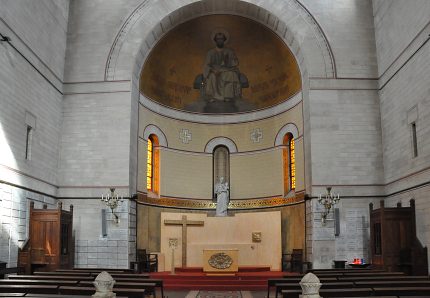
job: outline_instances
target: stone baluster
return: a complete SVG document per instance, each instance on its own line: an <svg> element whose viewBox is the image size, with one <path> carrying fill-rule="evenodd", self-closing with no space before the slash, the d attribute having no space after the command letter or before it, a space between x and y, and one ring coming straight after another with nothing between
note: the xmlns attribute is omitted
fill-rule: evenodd
<svg viewBox="0 0 430 298"><path fill-rule="evenodd" d="M319 279L315 274L311 273L307 273L302 279L299 283L302 289L302 294L298 297L303 298L322 298L319 294L319 290L322 284L321 284Z"/></svg>
<svg viewBox="0 0 430 298"><path fill-rule="evenodd" d="M96 288L96 292L92 296L92 297L97 298L112 298L116 297L116 294L112 291L115 283L115 281L110 274L105 271L103 271L98 275L93 283Z"/></svg>

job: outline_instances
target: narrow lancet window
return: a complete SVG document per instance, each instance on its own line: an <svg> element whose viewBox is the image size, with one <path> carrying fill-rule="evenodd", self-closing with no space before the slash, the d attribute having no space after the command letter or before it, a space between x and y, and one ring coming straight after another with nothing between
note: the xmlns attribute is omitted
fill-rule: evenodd
<svg viewBox="0 0 430 298"><path fill-rule="evenodd" d="M284 137L283 143L285 147L283 154L284 176L284 194L287 195L290 191L295 189L296 185L296 174L295 151L295 142L292 134L288 132Z"/></svg>
<svg viewBox="0 0 430 298"><path fill-rule="evenodd" d="M151 135L148 139L147 152L147 174L146 178L147 186L147 190L154 193L158 194L159 190L159 158L158 139L155 135Z"/></svg>
<svg viewBox="0 0 430 298"><path fill-rule="evenodd" d="M290 177L290 187L291 189L295 189L296 187L296 172L295 153L295 142L293 138L291 138L290 141L290 147L289 145L290 153L290 161L289 165Z"/></svg>
<svg viewBox="0 0 430 298"><path fill-rule="evenodd" d="M148 190L152 190L153 181L153 144L151 139L149 138L148 137L147 156L147 188Z"/></svg>
<svg viewBox="0 0 430 298"><path fill-rule="evenodd" d="M31 158L31 150L33 130L31 126L27 125L26 136L26 143L25 154L25 158L26 160L30 160Z"/></svg>
<svg viewBox="0 0 430 298"><path fill-rule="evenodd" d="M413 153L413 157L417 157L418 155L417 137L417 133L416 124L414 121L412 124L411 122L412 136Z"/></svg>

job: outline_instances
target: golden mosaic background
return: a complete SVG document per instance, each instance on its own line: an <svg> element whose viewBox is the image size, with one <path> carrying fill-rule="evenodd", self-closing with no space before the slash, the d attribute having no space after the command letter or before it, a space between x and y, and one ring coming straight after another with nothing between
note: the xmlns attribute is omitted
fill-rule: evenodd
<svg viewBox="0 0 430 298"><path fill-rule="evenodd" d="M193 88L193 83L197 75L202 73L205 59L208 50L215 47L211 34L217 28L222 28L228 31L230 38L226 46L233 49L238 57L240 72L246 75L250 84L249 88L244 88L242 98L247 110L254 110L270 107L286 100L301 90L301 80L299 68L294 57L288 48L278 36L266 27L250 19L238 16L228 15L210 15L196 18L186 22L169 31L155 46L144 65L141 75L140 84L140 90L146 97L163 105L182 110L190 110L190 105L197 102L200 96L199 91Z"/></svg>

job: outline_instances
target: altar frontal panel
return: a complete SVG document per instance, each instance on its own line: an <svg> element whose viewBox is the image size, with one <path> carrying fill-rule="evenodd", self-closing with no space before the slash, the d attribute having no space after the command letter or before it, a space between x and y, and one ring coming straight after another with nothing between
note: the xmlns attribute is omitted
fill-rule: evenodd
<svg viewBox="0 0 430 298"><path fill-rule="evenodd" d="M203 260L203 254L204 250L238 250L238 266L270 266L272 270L281 270L281 211L272 211L267 212L238 213L233 216L221 217L209 216L205 213L179 213L161 212L161 251L166 257L165 270L169 271L171 267L171 247L169 247L169 240L174 239L178 239L178 244L175 250L174 261L176 267L182 267L182 227L163 224L167 220L180 220L184 214L187 216L187 220L194 221L203 221L203 225L199 226L188 226L186 238L186 267L204 267Z"/></svg>

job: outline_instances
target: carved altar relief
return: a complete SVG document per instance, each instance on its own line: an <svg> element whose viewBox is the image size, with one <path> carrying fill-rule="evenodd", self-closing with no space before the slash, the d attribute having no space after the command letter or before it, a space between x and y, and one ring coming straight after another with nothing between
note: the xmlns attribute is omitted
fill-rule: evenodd
<svg viewBox="0 0 430 298"><path fill-rule="evenodd" d="M203 249L203 272L221 272L225 273L232 272L237 272L239 263L238 261L239 249Z"/></svg>

